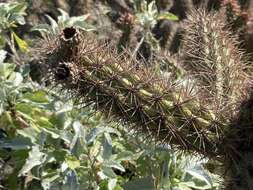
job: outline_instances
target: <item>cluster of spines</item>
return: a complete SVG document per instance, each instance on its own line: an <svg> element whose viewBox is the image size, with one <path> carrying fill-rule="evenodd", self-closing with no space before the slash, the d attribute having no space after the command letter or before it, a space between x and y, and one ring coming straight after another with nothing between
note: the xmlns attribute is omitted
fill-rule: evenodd
<svg viewBox="0 0 253 190"><path fill-rule="evenodd" d="M169 79L165 80L153 72L153 68L145 68L134 61L123 55L117 55L110 45L103 45L95 40L90 40L82 34L79 34L78 40L75 40L75 35L71 38L66 38L66 33L68 34L72 29L67 28L57 40L56 46L53 51L46 52L46 58L45 62L50 70L49 75L53 77L51 80L74 97L79 103L90 104L94 104L97 109L102 111L110 118L114 118L119 119L136 130L153 137L160 142L169 142L177 146L181 147L180 149L200 152L204 154L213 153L217 150L216 143L219 137L217 131L219 122L215 121L215 117L210 110L199 104L197 93L192 89L188 89L181 84L175 84ZM66 44L71 44L71 46L65 45Z"/></svg>

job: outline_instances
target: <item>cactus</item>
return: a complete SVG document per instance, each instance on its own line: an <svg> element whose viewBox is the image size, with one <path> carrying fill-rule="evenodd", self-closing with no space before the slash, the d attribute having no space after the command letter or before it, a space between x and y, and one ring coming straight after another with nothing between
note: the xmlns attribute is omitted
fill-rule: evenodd
<svg viewBox="0 0 253 190"><path fill-rule="evenodd" d="M186 34L184 39L183 62L184 68L198 79L200 87L210 99L219 104L215 106L223 107L227 106L230 112L239 100L244 97L245 89L247 81L247 76L245 72L246 68L243 58L243 52L238 49L237 45L238 43L236 38L231 36L233 35L225 29L227 27L225 21L219 18L225 18L225 15L223 11L216 13L210 13L200 10L196 10L189 14L188 19L185 23L185 30Z"/></svg>
<svg viewBox="0 0 253 190"><path fill-rule="evenodd" d="M253 189L252 184L246 179L252 175L242 160L251 158L250 150L251 140L250 135L252 130L250 124L251 112L250 100L248 91L250 78L246 73L247 68L242 62L241 57L242 53L238 50L236 40L225 29L225 25L220 15L211 13L209 14L197 9L187 21L184 48L183 65L187 73L182 81L176 82L171 78L166 79L155 73L153 67L148 68L131 59L126 54L118 55L110 45L94 40L95 36L85 33L81 33L74 28L65 28L60 36L55 39L51 39L44 43L47 47L42 48L42 61L48 69L49 80L74 98L78 104L87 105L94 105L96 109L102 111L107 118L120 122L124 125L161 142L167 142L182 150L199 153L223 163L225 174L227 189ZM241 184L236 181L239 174ZM246 101L250 102L248 104L242 103Z"/></svg>

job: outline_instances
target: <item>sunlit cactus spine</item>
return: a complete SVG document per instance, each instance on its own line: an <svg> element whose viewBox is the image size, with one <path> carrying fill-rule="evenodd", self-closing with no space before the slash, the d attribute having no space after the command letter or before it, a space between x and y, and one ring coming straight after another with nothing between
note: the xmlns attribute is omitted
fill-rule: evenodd
<svg viewBox="0 0 253 190"><path fill-rule="evenodd" d="M242 126L243 122L248 122L250 106L239 106L242 102L247 101L249 84L249 78L246 72L246 67L241 60L242 53L238 50L236 41L226 29L221 16L214 14L208 14L201 10L197 10L191 13L186 26L187 31L183 50L183 66L188 73L182 83L169 78L165 79L154 72L155 68L147 68L125 55L118 55L112 46L94 40L95 36L80 32L74 28L65 28L60 36L47 42L47 47L43 49L42 58L48 69L49 80L74 98L77 103L85 105L94 105L96 109L102 111L107 117L161 142L169 143L181 150L200 153L205 156L223 163L227 187L231 189L253 189L251 183L244 179L241 184L236 182L234 174L242 175L249 178L248 171L242 163L243 152L238 149L238 145L246 147L249 139L240 137L247 136L253 132L249 126L246 131ZM244 168L244 174L233 171Z"/></svg>

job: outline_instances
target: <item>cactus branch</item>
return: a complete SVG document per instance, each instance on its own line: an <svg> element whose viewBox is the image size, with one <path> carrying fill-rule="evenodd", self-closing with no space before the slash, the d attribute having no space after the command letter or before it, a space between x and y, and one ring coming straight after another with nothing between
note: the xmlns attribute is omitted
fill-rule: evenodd
<svg viewBox="0 0 253 190"><path fill-rule="evenodd" d="M47 65L54 82L63 89L68 91L80 102L88 104L94 103L96 108L104 112L107 117L119 119L133 128L157 139L161 142L168 142L174 144L184 150L196 151L205 154L216 152L216 146L217 138L221 138L217 135L218 123L212 112L198 103L198 96L192 92L192 89L185 90L182 84L174 84L168 80L166 81L152 72L152 69L140 68L136 69L137 62L128 60L126 56L118 56L111 46L107 45L102 45L98 42L94 40L89 40L73 28L66 28L61 36L53 43L56 47L45 56Z"/></svg>

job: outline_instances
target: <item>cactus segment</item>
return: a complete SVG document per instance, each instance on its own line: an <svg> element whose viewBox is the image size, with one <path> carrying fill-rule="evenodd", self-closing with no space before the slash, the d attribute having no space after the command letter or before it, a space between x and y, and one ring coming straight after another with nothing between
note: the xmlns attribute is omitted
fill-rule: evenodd
<svg viewBox="0 0 253 190"><path fill-rule="evenodd" d="M216 136L217 123L214 116L211 111L198 103L198 97L185 90L180 83L174 84L169 79L165 80L153 72L153 68L136 67L138 61L131 61L124 55L117 55L116 51L108 44L102 44L96 40L92 40L77 30L68 28L56 39L51 41L52 45L48 45L50 50L46 50L46 60L44 61L48 68L50 80L64 90L68 92L75 98L77 102L87 105L94 104L96 108L104 113L107 117L116 119L138 131L146 135L150 135L160 142L167 142L179 147L184 150L188 150L200 152L205 154L209 152L215 152L217 139L221 137Z"/></svg>

